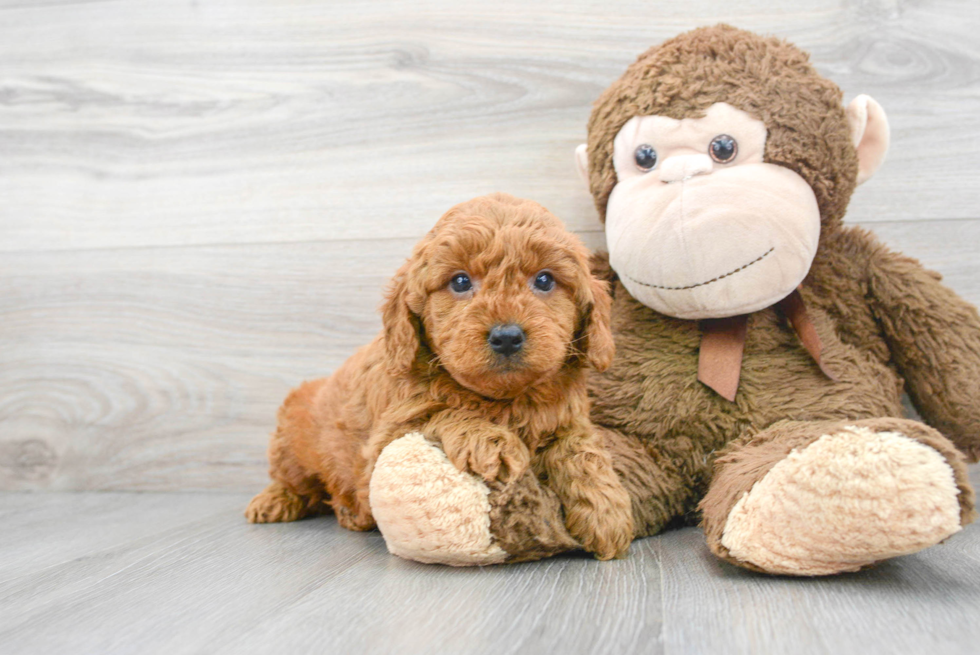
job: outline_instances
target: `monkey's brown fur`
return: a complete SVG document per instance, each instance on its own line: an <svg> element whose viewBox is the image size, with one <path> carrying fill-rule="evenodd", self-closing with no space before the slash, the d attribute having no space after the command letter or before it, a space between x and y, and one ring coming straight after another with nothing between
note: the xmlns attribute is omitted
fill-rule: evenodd
<svg viewBox="0 0 980 655"><path fill-rule="evenodd" d="M633 531L629 499L611 467L610 459L588 417L587 366L605 369L613 357L607 285L590 274L588 251L552 214L536 203L499 194L459 204L444 215L396 274L383 311L384 332L327 378L303 384L286 398L269 450L271 485L252 500L246 514L251 522L291 521L332 507L343 527L363 531L376 526L368 501L370 474L380 451L393 440L415 430L440 443L453 464L498 485L523 475L547 477L547 486L563 503L565 528L602 560L626 553ZM491 326L509 321L522 326L528 337L517 364L496 360L486 341ZM461 300L446 287L458 271L465 271L479 286L471 297ZM528 283L543 268L553 273L557 286L547 294L533 292Z"/></svg>
<svg viewBox="0 0 980 655"><path fill-rule="evenodd" d="M816 74L805 54L787 43L719 25L684 34L644 53L597 101L589 123L590 185L601 217L616 179L612 163L613 137L632 116L698 117L715 102L726 102L761 119L769 130L764 160L795 170L814 190L821 212L822 230L818 252L801 291L823 345L823 357L839 380L825 378L778 311L771 307L750 315L739 389L733 404L697 381L699 323L661 315L632 298L600 255L594 259L595 272L613 283L612 325L618 357L606 373L591 376L592 414L631 499L637 537L655 534L678 520L695 520L699 509L712 552L739 564L720 543L721 532L736 500L792 449L802 447L841 424L897 431L940 452L954 472L963 525L974 519L974 499L964 462L980 458L980 320L976 311L916 261L888 250L865 230L843 226L842 219L855 183L858 163L837 86ZM555 530L557 505L531 476L491 493L491 532L513 559L538 557L569 549L567 536ZM928 425L905 419L899 396L906 390Z"/></svg>

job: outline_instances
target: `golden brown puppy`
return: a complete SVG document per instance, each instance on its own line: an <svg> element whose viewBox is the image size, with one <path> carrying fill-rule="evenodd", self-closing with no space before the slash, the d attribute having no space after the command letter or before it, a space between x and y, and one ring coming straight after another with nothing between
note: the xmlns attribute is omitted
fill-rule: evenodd
<svg viewBox="0 0 980 655"><path fill-rule="evenodd" d="M456 205L439 220L394 277L383 311L383 332L327 378L305 383L286 398L269 451L272 483L251 501L245 516L255 523L291 521L332 507L341 525L356 531L376 527L368 501L371 470L384 445L414 430L439 443L455 467L503 484L520 476L530 466L562 499L568 531L601 560L626 553L633 531L630 500L611 467L611 461L590 422L586 383L586 366L606 369L615 353L609 326L610 299L605 284L590 275L588 249L542 206L500 193Z"/></svg>

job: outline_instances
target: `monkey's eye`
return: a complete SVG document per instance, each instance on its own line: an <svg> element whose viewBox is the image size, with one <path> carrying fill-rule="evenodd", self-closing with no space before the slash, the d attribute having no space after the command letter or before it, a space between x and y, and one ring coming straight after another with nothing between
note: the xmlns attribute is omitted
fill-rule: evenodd
<svg viewBox="0 0 980 655"><path fill-rule="evenodd" d="M449 284L450 289L455 293L460 294L466 293L472 289L472 282L469 276L464 272L460 272L455 274L454 274Z"/></svg>
<svg viewBox="0 0 980 655"><path fill-rule="evenodd" d="M636 166L644 172L652 170L657 165L657 154L654 148L648 144L642 144L636 148L634 155Z"/></svg>
<svg viewBox="0 0 980 655"><path fill-rule="evenodd" d="M556 284L553 275L547 271L540 271L535 277L533 281L533 286L537 291L547 292L552 290Z"/></svg>
<svg viewBox="0 0 980 655"><path fill-rule="evenodd" d="M709 154L714 161L720 163L727 163L731 161L736 157L738 149L737 143L735 139L728 135L723 134L715 137L711 142L709 146Z"/></svg>

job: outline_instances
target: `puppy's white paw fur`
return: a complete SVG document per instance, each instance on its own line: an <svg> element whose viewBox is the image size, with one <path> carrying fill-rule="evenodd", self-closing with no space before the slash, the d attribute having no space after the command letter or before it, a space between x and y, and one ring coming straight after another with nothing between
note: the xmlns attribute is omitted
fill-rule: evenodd
<svg viewBox="0 0 980 655"><path fill-rule="evenodd" d="M439 447L426 440L421 433L411 433L386 446L375 463L370 484L370 503L373 515L391 553L404 558L426 563L438 563L456 566L470 566L500 563L506 559L507 553L494 543L490 530L489 490L482 480L456 469Z"/></svg>
<svg viewBox="0 0 980 655"><path fill-rule="evenodd" d="M912 553L937 543L961 529L957 487L952 469L939 452L897 432L874 432L866 428L852 427L823 437L778 463L737 502L727 520L721 542L733 556L773 572L794 575L823 575L855 570L886 558Z"/></svg>

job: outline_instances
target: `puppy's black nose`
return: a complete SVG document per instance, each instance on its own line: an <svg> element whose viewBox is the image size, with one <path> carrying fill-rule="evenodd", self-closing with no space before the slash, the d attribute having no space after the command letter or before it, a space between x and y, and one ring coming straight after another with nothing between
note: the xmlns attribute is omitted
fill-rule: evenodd
<svg viewBox="0 0 980 655"><path fill-rule="evenodd" d="M525 340L525 335L521 327L515 324L495 325L490 331L488 337L488 341L492 350L504 356L509 356L519 351L522 347Z"/></svg>

